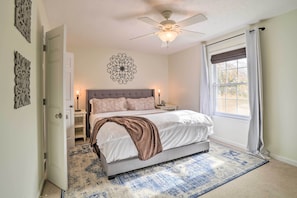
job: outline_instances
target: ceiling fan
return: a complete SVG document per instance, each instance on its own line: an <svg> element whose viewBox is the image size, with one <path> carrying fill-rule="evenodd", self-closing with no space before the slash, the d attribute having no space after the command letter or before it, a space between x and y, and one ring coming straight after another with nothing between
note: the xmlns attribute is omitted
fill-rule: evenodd
<svg viewBox="0 0 297 198"><path fill-rule="evenodd" d="M151 33L135 37L136 38L129 39L131 40L156 35L160 38L160 40L168 46L169 43L175 40L178 35L183 32L188 32L200 34L204 34L203 33L186 30L182 29L184 27L188 26L207 20L206 16L202 14L197 14L193 16L183 20L179 22L175 22L174 20L170 20L171 14L172 16L172 11L170 10L165 10L161 12L161 15L166 19L160 22L160 23L148 17L139 17L138 20L140 20L157 28L160 31L153 33Z"/></svg>

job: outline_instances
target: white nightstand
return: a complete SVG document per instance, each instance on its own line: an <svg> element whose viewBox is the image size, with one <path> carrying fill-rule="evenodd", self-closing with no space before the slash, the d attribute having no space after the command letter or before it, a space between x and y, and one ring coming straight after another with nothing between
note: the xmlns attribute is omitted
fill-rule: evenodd
<svg viewBox="0 0 297 198"><path fill-rule="evenodd" d="M164 106L158 106L157 104L156 108L169 111L173 111L177 110L177 107L179 106L171 104L167 104Z"/></svg>
<svg viewBox="0 0 297 198"><path fill-rule="evenodd" d="M74 117L75 121L74 119L75 124L74 128L75 132L75 139L83 138L84 142L86 139L86 111L84 110L80 110L82 111L78 111L74 113L75 115Z"/></svg>

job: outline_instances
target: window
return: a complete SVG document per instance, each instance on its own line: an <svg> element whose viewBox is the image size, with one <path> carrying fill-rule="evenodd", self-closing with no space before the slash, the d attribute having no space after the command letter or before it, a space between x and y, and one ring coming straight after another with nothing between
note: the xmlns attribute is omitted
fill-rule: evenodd
<svg viewBox="0 0 297 198"><path fill-rule="evenodd" d="M245 117L249 116L250 112L249 108L248 89L248 80L247 65L247 61L245 53L245 48L240 49L241 56L238 50L234 50L230 52L214 55L210 58L213 65L213 83L214 115L224 115L234 117Z"/></svg>

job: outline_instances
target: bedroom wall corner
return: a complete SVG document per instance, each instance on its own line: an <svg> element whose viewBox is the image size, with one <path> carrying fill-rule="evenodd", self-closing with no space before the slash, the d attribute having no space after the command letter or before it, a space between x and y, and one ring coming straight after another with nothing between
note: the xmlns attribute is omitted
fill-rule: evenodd
<svg viewBox="0 0 297 198"><path fill-rule="evenodd" d="M261 43L263 70L264 110L264 142L272 157L290 164L297 166L297 146L296 142L297 136L295 122L296 124L297 96L297 90L295 86L297 83L296 73L297 73L296 61L297 43L296 34L297 36L297 26L295 25L297 20L297 10L295 10L282 15L262 22L258 25L266 27L265 31L261 32Z"/></svg>
<svg viewBox="0 0 297 198"><path fill-rule="evenodd" d="M42 69L41 54L42 56L42 38L41 31L42 23L38 9L40 1L36 0L32 0L31 17L31 42L29 43L14 26L14 12L15 2L6 0L1 2L0 13L0 23L2 28L0 28L0 64L1 68L0 77L1 80L0 87L2 93L0 107L1 108L0 121L1 140L0 149L1 164L0 175L0 197L39 197L41 191L43 186L44 177L43 173L42 152L42 97L41 77ZM14 110L14 87L15 83L14 78L14 51L18 51L23 56L31 62L30 69L30 104Z"/></svg>
<svg viewBox="0 0 297 198"><path fill-rule="evenodd" d="M200 92L200 70L201 44L198 44L195 46L180 52L168 56L168 62L169 66L168 69L169 101L167 102L178 105L179 109L188 109L193 110L199 112Z"/></svg>

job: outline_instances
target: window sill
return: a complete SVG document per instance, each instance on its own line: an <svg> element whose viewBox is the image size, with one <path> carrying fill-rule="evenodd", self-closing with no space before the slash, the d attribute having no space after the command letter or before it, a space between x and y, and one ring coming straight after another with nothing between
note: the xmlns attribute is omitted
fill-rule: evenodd
<svg viewBox="0 0 297 198"><path fill-rule="evenodd" d="M220 117L233 119L246 121L250 121L250 116L244 116L229 114L220 113L216 113L212 116L215 117Z"/></svg>

